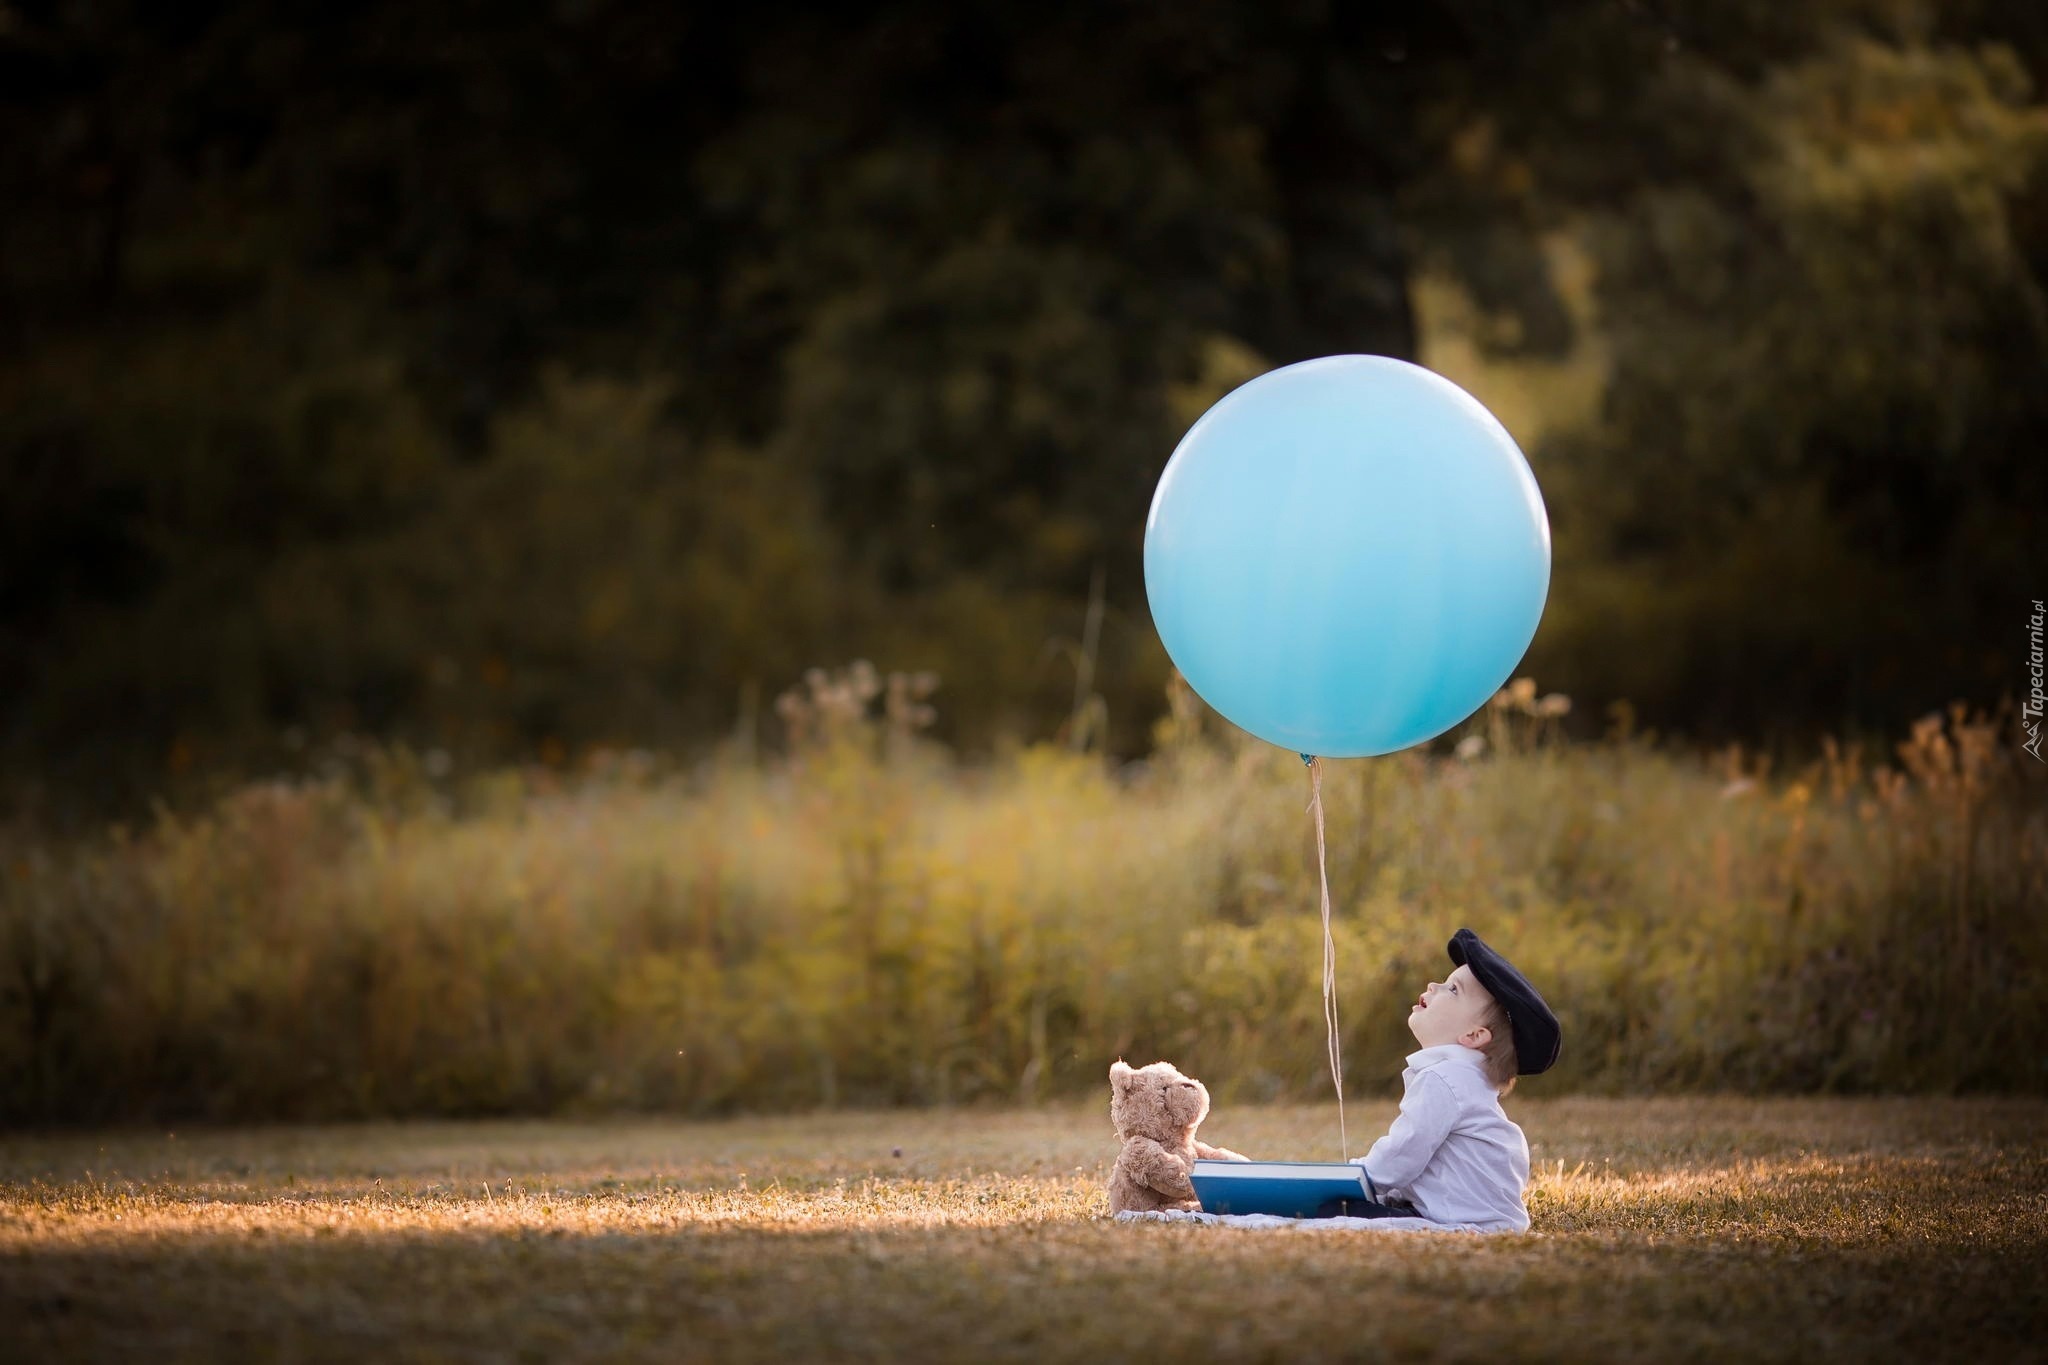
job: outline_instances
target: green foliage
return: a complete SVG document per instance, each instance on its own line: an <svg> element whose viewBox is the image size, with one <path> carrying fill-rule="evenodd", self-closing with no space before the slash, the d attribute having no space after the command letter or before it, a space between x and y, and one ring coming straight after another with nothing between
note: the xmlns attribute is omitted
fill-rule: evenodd
<svg viewBox="0 0 2048 1365"><path fill-rule="evenodd" d="M809 659L871 650L950 679L945 738L974 755L1050 730L1074 705L1057 657L1100 570L1108 593L1090 678L1112 751L1141 752L1168 665L1143 616L1140 527L1155 475L1192 416L1236 381L1306 355L1361 350L1430 358L1412 298L1425 282L1463 292L1494 355L1605 357L1603 406L1531 451L1557 530L1558 574L1533 666L1591 701L1628 696L1662 728L1745 734L1894 726L1930 704L2014 689L2013 614L2041 506L2048 217L2043 28L2025 6L1885 0L1638 6L1595 1L1066 7L893 3L846 15L769 2L715 15L642 0L567 6L516 0L459 18L386 2L318 12L231 1L171 15L131 5L10 6L0 18L0 197L0 759L81 806L140 808L169 772L269 772L293 735L360 731L486 764L595 743L706 743ZM1591 262L1590 301L1550 275L1555 240Z"/></svg>
<svg viewBox="0 0 2048 1365"><path fill-rule="evenodd" d="M1915 685L1928 700L2017 690L2016 611L2039 538L2026 511L2048 503L2038 450L2048 431L2033 379L2048 358L2048 307L2039 224L2048 173L2048 111L2012 48L1899 45L1840 35L1812 56L1738 80L1706 60L1676 61L1664 96L1680 100L1685 123L1729 129L1707 175L1642 184L1588 220L1600 317L1615 349L1603 420L1552 443L1541 468L1558 527L1559 574L1532 666L1597 700L1627 695L1666 715L1712 717L1750 735L1835 701L1854 723L1869 725Z"/></svg>
<svg viewBox="0 0 2048 1365"><path fill-rule="evenodd" d="M0 879L0 1106L9 1121L458 1114L644 1108L692 1111L1033 1098L1092 1090L1113 1057L1173 1057L1228 1100L1325 1094L1313 856L1299 763L1260 746L1215 744L1183 706L1152 765L1115 776L1095 758L1043 746L964 768L922 738L929 678L817 674L782 706L803 741L785 762L724 760L684 776L624 754L571 778L546 769L442 775L404 750L366 752L323 781L251 785L208 807L67 846L12 840ZM1927 719L1888 766L1835 746L1812 770L1775 781L1735 750L1706 765L1620 732L1596 744L1561 739L1562 702L1517 685L1453 755L1333 765L1325 783L1348 1083L1383 1094L1410 1045L1402 1021L1416 988L1444 971L1443 940L1467 923L1512 954L1556 1005L1567 1043L1545 1089L2042 1090L2048 1073L2010 1046L2043 1030L2045 790L2030 763L1962 714Z"/></svg>

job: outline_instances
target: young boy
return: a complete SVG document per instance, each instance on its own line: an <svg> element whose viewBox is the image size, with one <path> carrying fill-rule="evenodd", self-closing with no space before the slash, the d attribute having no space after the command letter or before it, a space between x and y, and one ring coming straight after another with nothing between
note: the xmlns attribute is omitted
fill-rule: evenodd
<svg viewBox="0 0 2048 1365"><path fill-rule="evenodd" d="M1371 1217L1420 1216L1439 1223L1473 1224L1488 1230L1525 1231L1530 1223L1522 1198L1529 1174L1529 1152L1523 1132L1502 1110L1499 1097L1512 1088L1517 1074L1540 1074L1557 1060L1560 1042L1559 1024L1541 997L1516 968L1468 929L1460 929L1447 946L1454 969L1443 982L1432 982L1411 1009L1408 1024L1421 1048L1407 1057L1401 1112L1386 1134L1356 1163L1364 1166L1374 1199L1363 1208L1350 1204L1327 1212Z"/></svg>

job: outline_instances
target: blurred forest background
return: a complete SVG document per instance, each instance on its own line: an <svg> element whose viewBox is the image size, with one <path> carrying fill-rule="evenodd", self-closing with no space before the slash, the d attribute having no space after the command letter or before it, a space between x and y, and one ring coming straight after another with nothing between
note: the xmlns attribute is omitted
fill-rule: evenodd
<svg viewBox="0 0 2048 1365"><path fill-rule="evenodd" d="M1235 383L1305 356L1367 351L1419 359L1472 388L1528 450L1554 525L1555 575L1525 675L1470 723L1421 751L1333 769L1328 789L1347 1044L1371 1088L1390 1084L1402 1009L1459 922L1510 944L1566 1020L1559 1088L2048 1089L2048 1063L2010 1048L2048 1026L2048 781L2019 746L2048 482L2048 14L2036 0L1487 0L699 5L596 0L437 4L0 2L0 1120L75 1121L1020 1100L1096 1086L1110 1057L1172 1055L1230 1099L1323 1093L1318 941L1299 761L1235 737L1176 682L1144 608L1142 523L1157 473L1193 418Z"/></svg>
<svg viewBox="0 0 2048 1365"><path fill-rule="evenodd" d="M1143 752L1169 673L1143 605L1141 526L1154 479L1189 421L1235 382L1302 357L1359 350L1423 359L1477 389L1528 448L1556 528L1556 577L1528 668L1579 700L1578 725L1625 697L1648 724L1711 738L1794 739L1828 727L1888 732L1953 699L2019 695L2048 498L2048 11L2026 0L1621 0L796 6L787 4L4 3L0 41L0 760L40 803L141 801L175 771L269 770L303 741L364 732L482 762L622 744L683 748L768 719L772 698L810 666L865 657L944 680L938 735L968 752L1048 734L1069 715L1091 583L1106 597L1092 671L1114 753Z"/></svg>

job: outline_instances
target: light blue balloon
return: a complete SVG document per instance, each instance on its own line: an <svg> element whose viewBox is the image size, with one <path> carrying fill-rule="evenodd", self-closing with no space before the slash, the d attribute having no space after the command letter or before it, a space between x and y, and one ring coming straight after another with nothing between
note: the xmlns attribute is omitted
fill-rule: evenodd
<svg viewBox="0 0 2048 1365"><path fill-rule="evenodd" d="M1442 733L1477 710L1507 681L1532 640L1547 596L1551 536L1542 499L1528 462L1502 425L1472 395L1428 369L1387 357L1351 355L1310 360L1272 371L1222 397L1184 436L1161 475L1145 528L1145 572L1149 605L1169 656L1196 692L1221 715L1260 738L1305 755L1360 757L1394 752Z"/></svg>

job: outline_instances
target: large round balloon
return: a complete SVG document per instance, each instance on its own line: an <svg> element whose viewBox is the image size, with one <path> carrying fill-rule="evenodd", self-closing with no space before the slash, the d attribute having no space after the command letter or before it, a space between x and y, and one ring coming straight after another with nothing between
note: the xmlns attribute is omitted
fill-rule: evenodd
<svg viewBox="0 0 2048 1365"><path fill-rule="evenodd" d="M1161 475L1145 529L1145 573L1149 603L1168 654L1196 692L1226 718L1260 738L1305 754L1354 758L1392 752L1440 734L1482 706L1509 677L1534 636L1550 582L1550 534L1542 499L1527 461L1503 426L1471 394L1424 368L1386 357L1350 355L1292 364L1249 382L1218 401L1184 436Z"/></svg>

